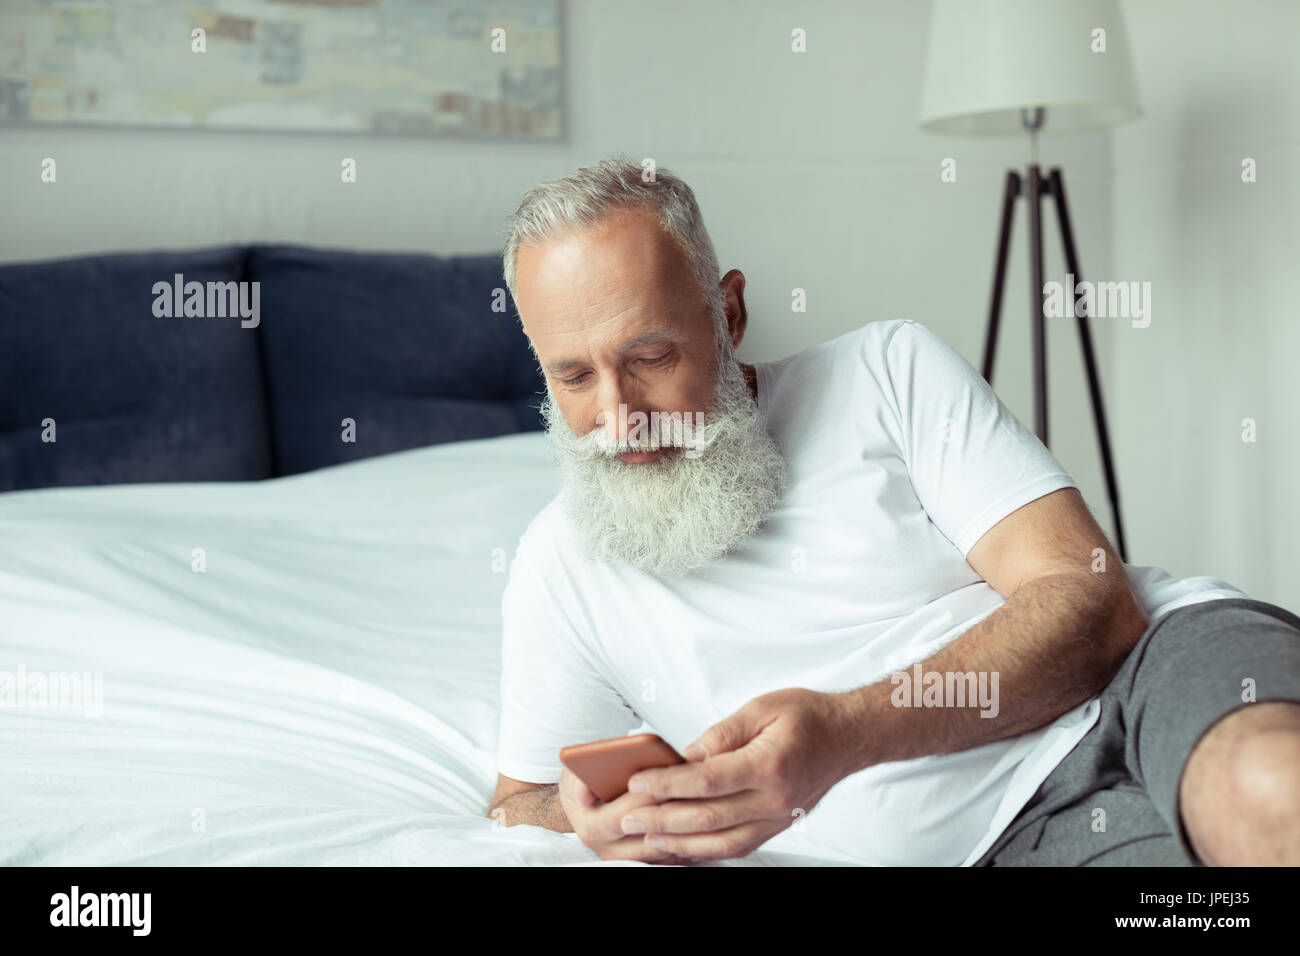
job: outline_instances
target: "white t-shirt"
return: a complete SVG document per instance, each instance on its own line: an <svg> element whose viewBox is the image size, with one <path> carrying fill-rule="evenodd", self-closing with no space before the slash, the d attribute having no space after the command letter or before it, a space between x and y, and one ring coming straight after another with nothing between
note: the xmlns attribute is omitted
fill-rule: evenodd
<svg viewBox="0 0 1300 956"><path fill-rule="evenodd" d="M1016 420L975 369L936 335L911 319L874 322L775 363L756 362L759 406L790 465L791 483L769 522L730 553L689 574L661 580L621 562L594 562L583 557L557 497L527 527L514 557L503 601L503 660L498 771L522 782L553 783L560 777L562 746L652 729L680 751L710 726L761 694L790 686L835 692L874 682L928 657L1000 606L1004 599L964 560L972 545L1005 515L1053 490L1077 486L1042 443ZM814 847L832 857L883 865L969 865L983 854L1049 773L1095 723L1101 708L1096 696L1034 732L960 752L877 765L842 779L801 822L763 845L770 849ZM1152 621L1182 604L1243 593L1212 577L1175 580L1159 568L1125 566Z"/></svg>

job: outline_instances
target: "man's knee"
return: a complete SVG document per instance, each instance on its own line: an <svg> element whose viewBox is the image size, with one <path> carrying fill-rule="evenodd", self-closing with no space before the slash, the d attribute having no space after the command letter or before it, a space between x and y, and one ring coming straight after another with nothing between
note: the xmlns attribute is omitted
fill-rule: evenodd
<svg viewBox="0 0 1300 956"><path fill-rule="evenodd" d="M1300 859L1300 701L1266 701L1245 706L1225 716L1203 736L1188 759L1180 791L1182 818L1194 848L1203 861L1211 865L1296 864Z"/></svg>

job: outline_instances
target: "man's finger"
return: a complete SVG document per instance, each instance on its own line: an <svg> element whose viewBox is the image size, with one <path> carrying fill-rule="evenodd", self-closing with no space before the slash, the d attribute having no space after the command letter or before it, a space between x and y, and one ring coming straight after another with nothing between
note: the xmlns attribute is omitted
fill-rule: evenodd
<svg viewBox="0 0 1300 956"><path fill-rule="evenodd" d="M557 789L561 796L583 807L589 807L599 801L595 795L578 776L566 767L562 770Z"/></svg>
<svg viewBox="0 0 1300 956"><path fill-rule="evenodd" d="M650 847L657 841L662 844L662 849L677 855L699 860L716 860L746 856L778 831L779 827L771 823L751 822L725 830L704 834L648 834L644 839Z"/></svg>
<svg viewBox="0 0 1300 956"><path fill-rule="evenodd" d="M670 851L656 849L646 845L644 836L628 836L603 845L602 858L608 860L634 860L650 863L678 863L683 862Z"/></svg>
<svg viewBox="0 0 1300 956"><path fill-rule="evenodd" d="M682 752L686 760L694 762L724 753L736 751L744 746L758 734L761 728L755 724L755 714L748 704L729 716L711 726Z"/></svg>
<svg viewBox="0 0 1300 956"><path fill-rule="evenodd" d="M647 794L657 800L672 799L698 799L722 796L754 788L755 774L751 757L741 752L720 754L703 761L640 771L629 780L629 789L633 792Z"/></svg>
<svg viewBox="0 0 1300 956"><path fill-rule="evenodd" d="M624 814L620 822L624 833L670 833L677 834L710 833L727 829L763 818L761 793L755 789L721 798L707 800L674 800L646 807ZM640 824L642 830L628 829L630 824Z"/></svg>

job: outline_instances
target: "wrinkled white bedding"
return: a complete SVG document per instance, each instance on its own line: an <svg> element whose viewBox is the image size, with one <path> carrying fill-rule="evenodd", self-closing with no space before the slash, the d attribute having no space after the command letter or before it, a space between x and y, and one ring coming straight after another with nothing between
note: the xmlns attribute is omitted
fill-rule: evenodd
<svg viewBox="0 0 1300 956"><path fill-rule="evenodd" d="M602 861L574 837L532 827L500 827L484 815L494 786L500 660L499 605L515 543L530 519L555 493L557 479L545 435L531 433L417 449L272 481L53 489L0 495L0 863L11 865L406 865L619 864ZM832 857L787 831L772 846L728 865L830 864ZM59 675L86 675L78 689L67 677L58 694Z"/></svg>

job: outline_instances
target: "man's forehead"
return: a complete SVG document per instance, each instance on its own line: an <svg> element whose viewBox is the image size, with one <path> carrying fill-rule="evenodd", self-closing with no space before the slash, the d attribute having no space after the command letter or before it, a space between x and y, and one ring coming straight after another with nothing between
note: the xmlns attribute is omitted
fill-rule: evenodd
<svg viewBox="0 0 1300 956"><path fill-rule="evenodd" d="M569 236L520 250L519 306L525 332L539 351L599 347L629 348L688 331L703 303L690 293L693 286L682 257L672 255L645 233L620 233L617 225Z"/></svg>

